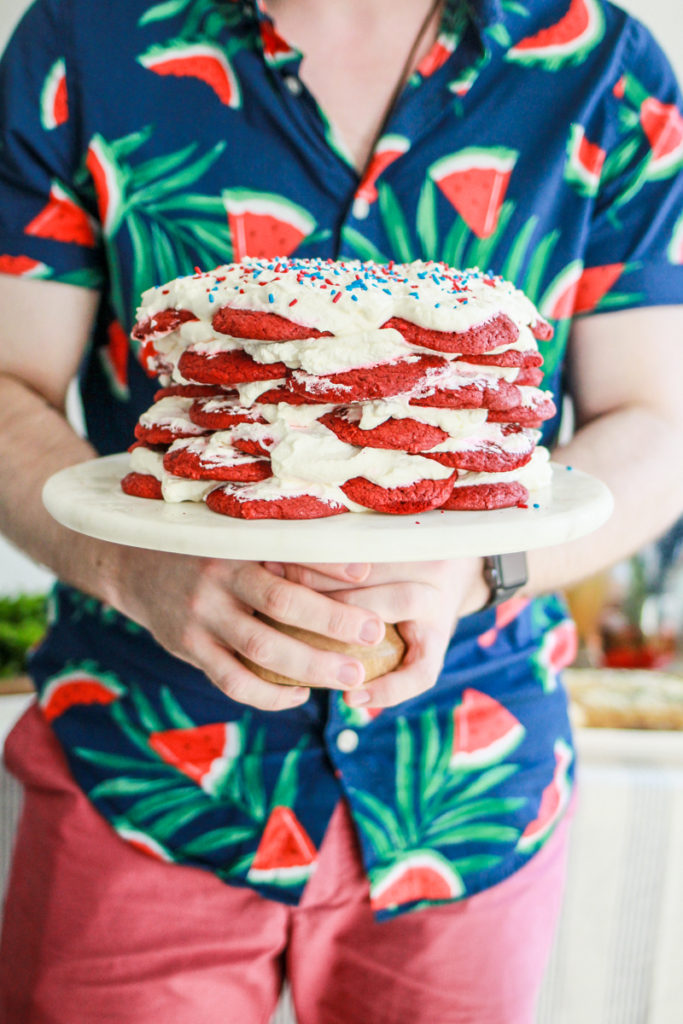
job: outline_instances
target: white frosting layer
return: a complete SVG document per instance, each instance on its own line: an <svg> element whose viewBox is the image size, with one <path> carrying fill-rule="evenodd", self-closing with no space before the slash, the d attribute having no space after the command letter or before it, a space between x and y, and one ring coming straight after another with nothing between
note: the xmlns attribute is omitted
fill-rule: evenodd
<svg viewBox="0 0 683 1024"><path fill-rule="evenodd" d="M143 447L136 447L130 454L130 471L153 476L161 482L162 496L165 501L175 503L186 501L202 501L209 492L216 487L216 481L198 481L180 478L168 473L163 467L163 454Z"/></svg>
<svg viewBox="0 0 683 1024"><path fill-rule="evenodd" d="M210 321L217 310L226 305L238 309L274 313L302 325L341 335L379 328L391 317L399 317L429 329L453 332L462 332L486 322L504 312L516 325L530 325L541 319L532 303L510 283L498 278L491 278L475 269L456 273L442 264L417 262L391 266L353 261L348 262L246 259L242 263L223 266L211 272L180 278L144 293L138 316L141 322L166 309L187 309L200 319Z"/></svg>
<svg viewBox="0 0 683 1024"><path fill-rule="evenodd" d="M157 427L199 435L205 433L204 428L198 426L189 419L189 409L195 399L173 395L161 399L155 403L139 417L140 424L148 428Z"/></svg>
<svg viewBox="0 0 683 1024"><path fill-rule="evenodd" d="M466 436L486 421L487 413L485 409L467 409L459 410L411 405L403 395L392 398L366 402L360 405L361 414L358 426L365 430L374 428L389 419L403 419L410 418L419 422L438 427L446 432L452 437Z"/></svg>

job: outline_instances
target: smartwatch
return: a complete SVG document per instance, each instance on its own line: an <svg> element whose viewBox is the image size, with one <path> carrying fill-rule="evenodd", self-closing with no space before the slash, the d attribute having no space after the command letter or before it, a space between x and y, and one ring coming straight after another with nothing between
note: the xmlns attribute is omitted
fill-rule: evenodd
<svg viewBox="0 0 683 1024"><path fill-rule="evenodd" d="M490 593L487 603L483 606L482 611L493 607L509 599L522 587L528 582L528 576L526 555L523 551L484 557L484 579L489 587Z"/></svg>

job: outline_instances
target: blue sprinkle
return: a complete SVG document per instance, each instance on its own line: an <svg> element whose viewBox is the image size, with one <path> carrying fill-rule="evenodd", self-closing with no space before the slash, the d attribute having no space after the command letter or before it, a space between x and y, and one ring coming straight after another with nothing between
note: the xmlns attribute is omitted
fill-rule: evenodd
<svg viewBox="0 0 683 1024"><path fill-rule="evenodd" d="M214 298L213 294L209 293L208 299L209 297L209 302L212 303L214 302Z"/></svg>
<svg viewBox="0 0 683 1024"><path fill-rule="evenodd" d="M537 509L540 508L540 505L536 503L534 503L533 506L533 508Z"/></svg>
<svg viewBox="0 0 683 1024"><path fill-rule="evenodd" d="M268 298L270 304L274 303L274 295L271 293L269 293Z"/></svg>
<svg viewBox="0 0 683 1024"><path fill-rule="evenodd" d="M566 467L567 471L572 471L573 469L573 467L572 466L568 466Z"/></svg>

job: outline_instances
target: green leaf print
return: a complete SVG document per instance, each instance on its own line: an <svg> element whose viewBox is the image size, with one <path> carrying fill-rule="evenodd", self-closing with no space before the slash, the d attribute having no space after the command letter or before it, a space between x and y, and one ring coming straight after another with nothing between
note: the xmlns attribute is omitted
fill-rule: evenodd
<svg viewBox="0 0 683 1024"><path fill-rule="evenodd" d="M513 843L520 837L521 829L496 823L480 823L471 825L466 825L449 830L444 830L433 834L432 839L441 845L453 845L472 842Z"/></svg>
<svg viewBox="0 0 683 1024"><path fill-rule="evenodd" d="M438 260L439 256L438 247L438 225L436 209L436 189L431 178L426 177L422 187L417 207L417 233L421 243L423 260Z"/></svg>
<svg viewBox="0 0 683 1024"><path fill-rule="evenodd" d="M415 813L413 802L414 774L415 755L412 734L407 721L404 717L398 717L396 724L396 805L401 818L404 831L408 840L412 844L417 840L417 831Z"/></svg>
<svg viewBox="0 0 683 1024"><path fill-rule="evenodd" d="M130 684L130 694L137 714L145 730L151 732L162 731L165 727L165 722L161 719L140 687L135 684Z"/></svg>
<svg viewBox="0 0 683 1024"><path fill-rule="evenodd" d="M159 692L160 700L168 721L172 727L181 728L192 728L196 724L183 709L170 689L166 686L161 686Z"/></svg>
<svg viewBox="0 0 683 1024"><path fill-rule="evenodd" d="M509 221L514 211L515 205L511 200L504 202L501 208L495 232L486 238L473 240L467 252L466 260L468 266L477 266L484 270L489 267L494 253L507 227Z"/></svg>
<svg viewBox="0 0 683 1024"><path fill-rule="evenodd" d="M524 281L521 287L527 296L534 304L538 304L539 293L541 285L545 278L546 270L561 234L560 229L553 229L544 236L535 251Z"/></svg>
<svg viewBox="0 0 683 1024"><path fill-rule="evenodd" d="M173 784L173 780L165 779L135 778L123 776L105 780L94 787L89 792L90 799L95 800L105 797L132 795L136 793L147 793L161 789L165 791L163 799L167 799L167 792Z"/></svg>
<svg viewBox="0 0 683 1024"><path fill-rule="evenodd" d="M459 794L461 799L475 796L488 791L517 772L520 766L516 764L503 764L490 769L479 776Z"/></svg>
<svg viewBox="0 0 683 1024"><path fill-rule="evenodd" d="M199 856L213 853L240 843L253 840L256 834L254 828L233 826L208 831L198 838L182 845L181 849L182 853L188 856Z"/></svg>
<svg viewBox="0 0 683 1024"><path fill-rule="evenodd" d="M348 226L343 226L341 234L342 240L351 250L353 254L362 260L370 260L379 263L389 263L389 258L382 253L375 244L363 236L360 232L353 228Z"/></svg>
<svg viewBox="0 0 683 1024"><path fill-rule="evenodd" d="M188 784L181 787L174 787L139 800L129 809L128 814L136 823L142 826L145 822L159 814L167 811L171 808L190 803L197 803L203 799L202 794L194 787Z"/></svg>
<svg viewBox="0 0 683 1024"><path fill-rule="evenodd" d="M479 854L471 856L453 859L453 867L462 875L466 875L470 873L482 873L490 870L500 864L502 857L492 854Z"/></svg>
<svg viewBox="0 0 683 1024"><path fill-rule="evenodd" d="M513 282L517 282L526 258L531 239L537 226L539 219L538 215L534 214L530 216L516 235L501 269L501 276Z"/></svg>
<svg viewBox="0 0 683 1024"><path fill-rule="evenodd" d="M392 188L384 182L380 181L377 186L379 197L379 208L385 230L392 250L393 258L401 262L411 262L415 257L412 246L409 229L403 212Z"/></svg>
<svg viewBox="0 0 683 1024"><path fill-rule="evenodd" d="M443 248L443 261L450 266L456 268L464 269L464 256L465 248L470 237L470 229L463 219L458 216L455 219L446 237Z"/></svg>
<svg viewBox="0 0 683 1024"><path fill-rule="evenodd" d="M195 800L191 801L188 794L187 803L191 805L184 808L176 807L144 828L152 837L162 842L169 842L177 832L187 825L195 822L206 814L214 812L214 806L206 799L196 799L197 795L195 793Z"/></svg>
<svg viewBox="0 0 683 1024"><path fill-rule="evenodd" d="M143 748L147 755L146 759L137 759L122 755L81 747L75 747L74 752L78 757L95 765L119 771L141 771L150 775L165 775L177 779L177 773L171 766L152 761L149 757L149 753L146 747Z"/></svg>
<svg viewBox="0 0 683 1024"><path fill-rule="evenodd" d="M278 780L270 800L270 807L279 806L293 807L297 793L298 785L298 766L302 751L307 745L308 741L305 736L295 750L290 751L285 758Z"/></svg>
<svg viewBox="0 0 683 1024"><path fill-rule="evenodd" d="M186 9L189 5L193 3L193 0L167 0L149 8L138 20L138 25L141 26L165 19L174 17Z"/></svg>
<svg viewBox="0 0 683 1024"><path fill-rule="evenodd" d="M455 825L465 821L470 822L481 817L500 817L518 810L527 803L526 798L518 797L512 797L498 798L485 798L466 802L461 806L444 813L433 819L428 832L451 828Z"/></svg>
<svg viewBox="0 0 683 1024"><path fill-rule="evenodd" d="M148 127L117 140L106 140L97 134L92 138L85 163L78 176L83 188L92 188L100 215L111 282L112 302L118 319L124 324L130 322L139 295L150 286L190 272L197 260L210 267L231 260L232 253L224 203L220 197L192 193L191 186L204 176L220 157L227 143L221 141L203 154L197 155L197 146L193 143L177 151L135 163L130 159L151 138L152 128ZM117 238L121 230L127 231L133 250L134 279L132 285L131 308L125 303Z"/></svg>

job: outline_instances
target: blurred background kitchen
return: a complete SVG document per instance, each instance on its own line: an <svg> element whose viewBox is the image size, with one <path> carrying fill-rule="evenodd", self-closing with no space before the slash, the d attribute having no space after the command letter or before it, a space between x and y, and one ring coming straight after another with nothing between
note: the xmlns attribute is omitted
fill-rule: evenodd
<svg viewBox="0 0 683 1024"><path fill-rule="evenodd" d="M666 535L610 570L581 584L567 595L578 629L578 653L567 675L579 750L579 794L563 920L542 997L538 1024L679 1024L683 1019L683 974L680 953L683 943L683 519ZM45 596L52 578L0 538L0 747L11 724L31 698L22 670L25 650L40 637L45 622ZM683 5L680 0L622 0L621 5L650 26L683 81ZM0 768L0 892L4 881L21 796L11 778ZM0 51L29 1L0 0ZM273 1024L294 1024L291 1009L285 997Z"/></svg>

